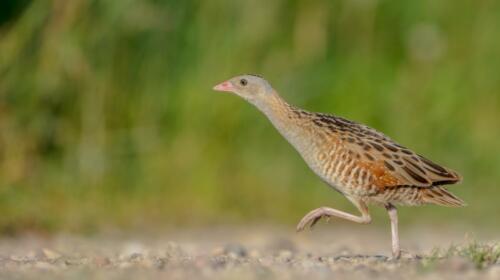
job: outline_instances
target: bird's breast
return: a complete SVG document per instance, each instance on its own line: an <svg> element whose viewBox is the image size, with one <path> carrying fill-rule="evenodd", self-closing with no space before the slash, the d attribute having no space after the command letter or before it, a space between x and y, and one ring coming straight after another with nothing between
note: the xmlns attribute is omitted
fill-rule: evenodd
<svg viewBox="0 0 500 280"><path fill-rule="evenodd" d="M276 117L271 115L270 120L280 133L298 152L312 171L329 185L344 194L355 194L363 189L359 188L361 182L354 176L359 176L360 172L356 166L356 162L345 148L340 139L334 134L326 130L322 130L312 125L312 122L306 121L295 120L285 117Z"/></svg>
<svg viewBox="0 0 500 280"><path fill-rule="evenodd" d="M331 135L306 132L294 135L289 135L287 139L298 152L312 171L324 181L332 187L343 193L349 193L347 186L350 181L343 180L342 175L347 175L342 173L341 167L346 170L354 167L355 162L348 162L347 158L347 154L338 138Z"/></svg>
<svg viewBox="0 0 500 280"><path fill-rule="evenodd" d="M323 135L314 135L294 141L290 141L313 172L329 185L344 194L362 196L370 193L370 185L371 175L350 152L335 135L321 134Z"/></svg>

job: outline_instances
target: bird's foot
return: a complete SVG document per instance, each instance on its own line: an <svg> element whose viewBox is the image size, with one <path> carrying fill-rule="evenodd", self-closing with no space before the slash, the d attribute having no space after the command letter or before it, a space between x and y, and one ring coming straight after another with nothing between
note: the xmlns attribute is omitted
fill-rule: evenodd
<svg viewBox="0 0 500 280"><path fill-rule="evenodd" d="M405 260L417 260L422 258L422 256L410 252L402 249L397 252L393 252L392 255L393 256L389 258L388 261L395 261L404 259Z"/></svg>
<svg viewBox="0 0 500 280"><path fill-rule="evenodd" d="M391 257L387 260L391 261L395 261L400 260L401 256L401 250L397 250L399 251L393 251L392 253L392 257Z"/></svg>
<svg viewBox="0 0 500 280"><path fill-rule="evenodd" d="M312 229L315 224L321 219L321 218L326 217L328 221L329 219L332 215L331 215L326 207L321 207L311 211L304 216L298 224L296 228L297 232L299 232L305 229L310 222L309 228Z"/></svg>

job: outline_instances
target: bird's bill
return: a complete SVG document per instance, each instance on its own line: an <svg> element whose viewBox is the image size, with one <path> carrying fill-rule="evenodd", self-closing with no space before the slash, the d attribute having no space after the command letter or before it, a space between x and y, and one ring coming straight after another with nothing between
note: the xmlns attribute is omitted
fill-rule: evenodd
<svg viewBox="0 0 500 280"><path fill-rule="evenodd" d="M217 91L228 92L233 92L235 88L234 87L231 82L227 81L225 81L213 87L213 90Z"/></svg>

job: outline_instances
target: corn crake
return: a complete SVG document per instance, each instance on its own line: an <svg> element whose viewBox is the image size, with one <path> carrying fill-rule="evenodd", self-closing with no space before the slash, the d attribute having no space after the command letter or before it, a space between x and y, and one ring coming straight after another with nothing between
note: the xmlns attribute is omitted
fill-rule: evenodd
<svg viewBox="0 0 500 280"><path fill-rule="evenodd" d="M308 165L322 180L342 194L355 205L360 212L359 216L328 207L322 207L312 210L303 217L297 226L297 231L301 231L309 224L311 228L323 217L338 217L358 223L366 224L372 222L367 205L373 204L385 207L388 212L391 223L392 247L392 256L396 259L401 256L399 240L397 211L395 205L415 206L425 204L434 204L455 207L463 206L464 202L446 189L444 185L458 183L461 179L459 174L428 159L400 145L380 132L367 126L333 115L309 112L289 104L262 77L255 75L241 75L216 85L213 90L233 93L248 101L262 111L285 139L298 151Z"/></svg>

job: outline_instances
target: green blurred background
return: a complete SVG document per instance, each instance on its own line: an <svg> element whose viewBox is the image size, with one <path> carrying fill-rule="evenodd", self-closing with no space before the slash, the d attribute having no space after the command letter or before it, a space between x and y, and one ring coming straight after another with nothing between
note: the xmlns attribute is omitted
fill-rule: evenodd
<svg viewBox="0 0 500 280"><path fill-rule="evenodd" d="M429 224L456 224L475 229L479 226L498 228L500 165L500 1L491 0L405 1L387 0L259 1L252 0L168 1L12 0L0 2L0 15L0 234L14 234L27 231L55 232L62 231L90 233L110 228L134 229L257 223L293 225L308 211L324 204L354 212L348 201L325 186L306 166L298 155L257 110L237 97L213 92L212 85L241 73L258 73L266 77L289 102L312 111L330 112L373 126L420 153L461 172L465 181L451 190L470 204L466 208L454 209L431 206L401 209L402 225ZM379 224L387 224L385 211L373 209Z"/></svg>

